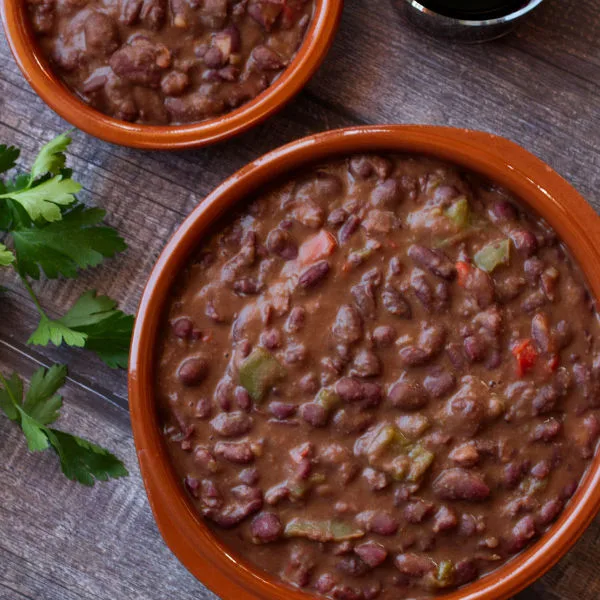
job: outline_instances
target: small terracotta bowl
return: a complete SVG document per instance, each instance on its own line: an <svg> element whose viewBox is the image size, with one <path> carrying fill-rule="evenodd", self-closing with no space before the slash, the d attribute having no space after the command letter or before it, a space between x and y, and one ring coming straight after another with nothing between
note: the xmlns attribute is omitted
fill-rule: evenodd
<svg viewBox="0 0 600 600"><path fill-rule="evenodd" d="M339 130L304 138L272 152L253 162L228 179L197 206L168 243L152 272L141 300L132 342L129 373L129 397L133 430L141 470L150 503L160 530L169 547L191 572L224 600L305 600L313 596L289 588L235 555L213 535L188 498L171 465L161 433L153 392L153 364L159 326L172 284L194 250L198 247L211 224L234 205L270 185L275 180L309 164L343 155L373 151L418 153L435 156L480 173L509 189L554 228L584 272L593 296L600 299L600 218L579 194L546 164L512 142L486 133L430 126L380 126ZM567 508L547 534L504 566L479 580L443 597L447 600L501 600L509 598L549 570L570 548L593 519L600 507L600 455L597 455Z"/></svg>
<svg viewBox="0 0 600 600"><path fill-rule="evenodd" d="M333 41L341 15L344 0L315 0L315 9L312 21L301 47L290 65L273 84L253 100L222 116L193 124L160 126L145 125L126 122L105 115L82 101L64 85L54 72L46 57L41 51L30 26L25 0L4 0L0 8L6 37L17 64L27 80L40 97L58 114L77 128L106 141L130 147L171 150L203 146L232 137L258 124L280 109L298 93L318 69Z"/></svg>

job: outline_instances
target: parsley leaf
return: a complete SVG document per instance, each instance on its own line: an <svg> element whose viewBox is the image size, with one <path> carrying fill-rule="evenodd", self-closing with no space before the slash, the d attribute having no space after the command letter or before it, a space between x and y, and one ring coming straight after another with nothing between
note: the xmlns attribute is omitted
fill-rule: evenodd
<svg viewBox="0 0 600 600"><path fill-rule="evenodd" d="M65 206L75 202L75 195L81 188L80 184L59 174L39 184L13 192L10 191L0 195L0 199L9 198L21 204L33 220L42 219L51 222L61 220L61 212L59 205Z"/></svg>
<svg viewBox="0 0 600 600"><path fill-rule="evenodd" d="M65 166L66 160L65 151L72 141L70 137L66 134L59 135L42 147L36 158L31 170L30 179L32 182L38 178L49 173L56 175L61 173Z"/></svg>
<svg viewBox="0 0 600 600"><path fill-rule="evenodd" d="M8 249L5 245L0 243L0 266L8 266L14 262L15 256L12 251Z"/></svg>
<svg viewBox="0 0 600 600"><path fill-rule="evenodd" d="M46 345L51 342L57 346L64 342L68 345L86 348L94 352L109 366L113 368L126 368L128 360L129 346L134 319L132 315L127 315L116 308L116 302L107 296L97 296L95 290L90 290L82 295L62 318L55 320L50 320L43 314L39 326L27 342L38 345Z"/></svg>
<svg viewBox="0 0 600 600"><path fill-rule="evenodd" d="M56 393L64 383L68 371L64 365L55 365L47 370L41 367L31 378L29 389L23 402L23 384L21 378L14 372L8 380L0 373L0 381L4 387L0 387L0 407L12 421L18 422L26 438L30 451L41 451L50 447L58 454L62 471L68 478L90 487L97 481L106 481L111 478L127 476L128 472L122 462L107 450L84 439L47 426L57 420L63 399Z"/></svg>
<svg viewBox="0 0 600 600"><path fill-rule="evenodd" d="M0 145L0 173L3 173L11 169L16 165L16 161L20 154L20 150L13 146Z"/></svg>
<svg viewBox="0 0 600 600"><path fill-rule="evenodd" d="M106 257L111 257L116 253L126 249L126 244L113 228L99 225L105 215L105 211L97 208L86 208L83 204L78 204L63 214L61 221L50 223L31 223L27 226L19 226L11 232L17 258L17 268L20 274L39 279L41 269L48 278L56 278L62 275L69 278L76 277L78 268L85 268L98 265Z"/></svg>

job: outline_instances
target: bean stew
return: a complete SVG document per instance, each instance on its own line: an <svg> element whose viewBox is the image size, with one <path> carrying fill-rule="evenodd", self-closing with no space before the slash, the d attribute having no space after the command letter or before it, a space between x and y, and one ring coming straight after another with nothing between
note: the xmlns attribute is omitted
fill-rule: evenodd
<svg viewBox="0 0 600 600"><path fill-rule="evenodd" d="M427 598L468 583L505 563L550 528L574 493L595 452L600 434L600 341L598 317L580 271L549 226L530 212L508 191L474 173L429 157L404 155L360 155L309 168L247 203L208 236L174 286L163 321L156 365L156 395L165 438L176 471L195 506L218 537L241 556L288 584L337 600Z"/></svg>
<svg viewBox="0 0 600 600"><path fill-rule="evenodd" d="M224 114L255 98L275 80L291 62L302 42L314 10L314 0L62 0L26 0L33 29L43 50L60 78L80 99L103 113L125 121L156 125L198 122Z"/></svg>

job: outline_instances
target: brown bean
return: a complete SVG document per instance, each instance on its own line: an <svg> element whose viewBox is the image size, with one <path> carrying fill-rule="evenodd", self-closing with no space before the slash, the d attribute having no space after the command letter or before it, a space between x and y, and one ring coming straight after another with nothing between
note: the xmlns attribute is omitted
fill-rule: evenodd
<svg viewBox="0 0 600 600"><path fill-rule="evenodd" d="M509 543L509 548L512 553L517 552L523 549L532 538L536 536L536 530L534 518L530 515L527 515L517 522L512 531L512 537Z"/></svg>
<svg viewBox="0 0 600 600"><path fill-rule="evenodd" d="M314 287L317 285L326 277L330 270L329 261L323 260L314 264L303 271L299 278L298 283L299 287L306 289Z"/></svg>
<svg viewBox="0 0 600 600"><path fill-rule="evenodd" d="M437 276L447 280L452 280L456 275L456 270L454 265L440 250L432 250L424 246L413 244L408 249L408 256L419 266L426 269Z"/></svg>
<svg viewBox="0 0 600 600"><path fill-rule="evenodd" d="M382 207L383 208L393 209L403 200L403 191L398 180L391 178L376 184L370 196L370 201L371 205L378 208Z"/></svg>
<svg viewBox="0 0 600 600"><path fill-rule="evenodd" d="M280 14L283 9L283 5L277 2L273 2L272 0L250 0L247 9L248 15L263 27L268 32L272 29Z"/></svg>
<svg viewBox="0 0 600 600"><path fill-rule="evenodd" d="M211 427L219 434L224 437L238 437L248 432L252 428L253 422L252 418L243 412L233 412L229 413L221 413L210 421Z"/></svg>
<svg viewBox="0 0 600 600"><path fill-rule="evenodd" d="M526 257L529 257L536 253L538 247L538 243L535 235L530 231L524 228L516 228L510 232L510 236L517 251Z"/></svg>
<svg viewBox="0 0 600 600"><path fill-rule="evenodd" d="M490 493L490 489L479 475L465 470L461 468L453 468L442 471L433 484L433 492L440 498L446 500L480 501L486 499Z"/></svg>
<svg viewBox="0 0 600 600"><path fill-rule="evenodd" d="M458 519L456 513L451 509L444 505L442 505L435 514L432 529L435 533L446 531L456 528L458 524Z"/></svg>
<svg viewBox="0 0 600 600"><path fill-rule="evenodd" d="M426 310L430 312L433 308L434 300L434 292L424 273L421 269L413 269L410 280L410 284L416 296Z"/></svg>
<svg viewBox="0 0 600 600"><path fill-rule="evenodd" d="M339 207L332 210L327 219L327 223L331 226L336 228L341 226L348 218L348 214L343 208Z"/></svg>
<svg viewBox="0 0 600 600"><path fill-rule="evenodd" d="M314 584L315 590L321 594L325 595L329 593L335 585L336 581L334 577L329 573L324 573L318 577Z"/></svg>
<svg viewBox="0 0 600 600"><path fill-rule="evenodd" d="M237 294L246 295L254 295L260 293L262 286L259 281L252 277L244 277L239 279L238 279L233 282L233 289Z"/></svg>
<svg viewBox="0 0 600 600"><path fill-rule="evenodd" d="M419 524L421 523L431 516L435 508L433 504L420 499L411 502L404 507L403 514L406 521L412 524Z"/></svg>
<svg viewBox="0 0 600 600"><path fill-rule="evenodd" d="M353 286L350 291L356 305L364 318L375 318L376 314L376 306L375 295L372 283L362 282Z"/></svg>
<svg viewBox="0 0 600 600"><path fill-rule="evenodd" d="M543 526L548 525L555 520L562 511L564 506L564 502L557 498L547 500L538 511L536 521L538 525Z"/></svg>
<svg viewBox="0 0 600 600"><path fill-rule="evenodd" d="M216 455L230 462L237 464L247 464L253 461L255 457L250 445L248 442L224 442L220 441L215 444L214 450Z"/></svg>
<svg viewBox="0 0 600 600"><path fill-rule="evenodd" d="M193 322L190 318L186 317L181 317L174 321L171 326L174 335L179 338L184 339L188 338L191 334L193 329Z"/></svg>
<svg viewBox="0 0 600 600"><path fill-rule="evenodd" d="M177 371L177 376L184 385L189 387L198 385L207 377L209 369L208 361L204 358L200 357L192 357L184 360L180 365Z"/></svg>
<svg viewBox="0 0 600 600"><path fill-rule="evenodd" d="M354 577L360 577L366 574L369 569L368 565L362 561L359 556L346 556L339 560L335 565L336 569L346 575Z"/></svg>
<svg viewBox="0 0 600 600"><path fill-rule="evenodd" d="M404 365L414 367L424 365L432 359L432 355L422 348L415 346L405 346L399 350L399 357Z"/></svg>
<svg viewBox="0 0 600 600"><path fill-rule="evenodd" d="M514 206L509 202L505 200L499 200L492 205L489 212L493 222L496 223L502 223L516 220L517 216L517 212Z"/></svg>
<svg viewBox="0 0 600 600"><path fill-rule="evenodd" d="M533 338L539 351L545 353L554 351L552 342L548 317L542 313L538 313L533 318L531 324L531 330Z"/></svg>
<svg viewBox="0 0 600 600"><path fill-rule="evenodd" d="M298 254L298 247L290 233L280 228L278 228L271 231L267 237L266 244L267 249L273 254L279 256L285 260L293 260L297 258Z"/></svg>
<svg viewBox="0 0 600 600"><path fill-rule="evenodd" d="M562 423L553 417L548 419L544 422L536 425L531 435L531 441L537 441L550 442L562 431Z"/></svg>
<svg viewBox="0 0 600 600"><path fill-rule="evenodd" d="M487 346L483 338L478 335L470 335L465 338L463 342L464 352L471 363L483 361L487 353Z"/></svg>
<svg viewBox="0 0 600 600"><path fill-rule="evenodd" d="M479 573L477 565L473 559L464 559L455 563L455 568L454 585L459 586L464 585L476 579Z"/></svg>
<svg viewBox="0 0 600 600"><path fill-rule="evenodd" d="M456 447L449 453L448 458L449 458L460 466L467 468L474 466L479 462L479 452L473 443L465 443Z"/></svg>
<svg viewBox="0 0 600 600"><path fill-rule="evenodd" d="M268 411L276 418L281 420L289 418L293 416L296 412L298 407L294 404L278 401L274 401L269 404Z"/></svg>
<svg viewBox="0 0 600 600"><path fill-rule="evenodd" d="M297 333L304 327L306 319L306 312L304 308L299 306L295 306L290 312L286 325L286 331L293 333Z"/></svg>

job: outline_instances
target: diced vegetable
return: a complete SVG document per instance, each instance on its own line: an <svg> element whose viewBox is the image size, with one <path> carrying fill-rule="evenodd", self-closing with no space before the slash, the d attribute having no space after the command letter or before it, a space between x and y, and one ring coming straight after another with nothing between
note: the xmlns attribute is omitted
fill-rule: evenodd
<svg viewBox="0 0 600 600"><path fill-rule="evenodd" d="M341 400L338 394L331 390L327 388L322 388L317 395L315 399L315 403L318 404L328 411L328 412L336 408L340 404Z"/></svg>
<svg viewBox="0 0 600 600"><path fill-rule="evenodd" d="M326 478L325 474L321 473L313 473L309 478L309 482L312 484L321 484L325 482Z"/></svg>
<svg viewBox="0 0 600 600"><path fill-rule="evenodd" d="M471 267L468 263L463 261L458 261L455 265L457 272L457 278L458 284L462 287L464 287L467 278L470 271Z"/></svg>
<svg viewBox="0 0 600 600"><path fill-rule="evenodd" d="M509 264L510 254L510 240L507 239L493 244L487 245L475 254L474 261L478 268L489 273L493 272L498 266Z"/></svg>
<svg viewBox="0 0 600 600"><path fill-rule="evenodd" d="M467 198L463 196L456 200L453 204L444 211L447 217L449 217L461 230L469 226L471 219L470 210Z"/></svg>
<svg viewBox="0 0 600 600"><path fill-rule="evenodd" d="M530 496L534 494L539 491L542 491L547 488L549 482L548 478L540 479L529 477L521 482L519 486L519 490L523 495Z"/></svg>
<svg viewBox="0 0 600 600"><path fill-rule="evenodd" d="M307 240L300 246L298 260L303 265L311 264L329 256L334 252L337 246L337 242L334 236L326 230L322 230Z"/></svg>
<svg viewBox="0 0 600 600"><path fill-rule="evenodd" d="M299 500L305 497L309 490L309 486L302 482L296 481L286 483L289 490L289 495L291 500Z"/></svg>
<svg viewBox="0 0 600 600"><path fill-rule="evenodd" d="M272 354L263 348L256 348L242 363L239 370L239 377L240 385L245 388L255 402L261 401L274 384L285 377L287 371Z"/></svg>
<svg viewBox="0 0 600 600"><path fill-rule="evenodd" d="M455 567L453 561L449 560L444 560L439 563L438 568L436 575L436 583L438 587L444 588L452 586L454 582L455 576Z"/></svg>
<svg viewBox="0 0 600 600"><path fill-rule="evenodd" d="M417 482L422 478L433 462L435 455L417 443L408 454L411 460L410 469L408 474L405 479L410 482Z"/></svg>
<svg viewBox="0 0 600 600"><path fill-rule="evenodd" d="M403 481L408 473L410 466L410 460L407 455L403 454L396 457L388 464L383 467L383 470L391 476L394 480L399 481Z"/></svg>
<svg viewBox="0 0 600 600"><path fill-rule="evenodd" d="M284 530L284 538L302 537L313 541L324 542L328 542L333 541L337 542L362 538L366 534L363 530L345 522L334 520L320 520L306 519L297 517L290 520L287 524Z"/></svg>
<svg viewBox="0 0 600 600"><path fill-rule="evenodd" d="M512 354L514 355L517 361L517 376L522 377L533 368L536 362L538 355L537 351L532 340L527 338L515 345L512 350Z"/></svg>

